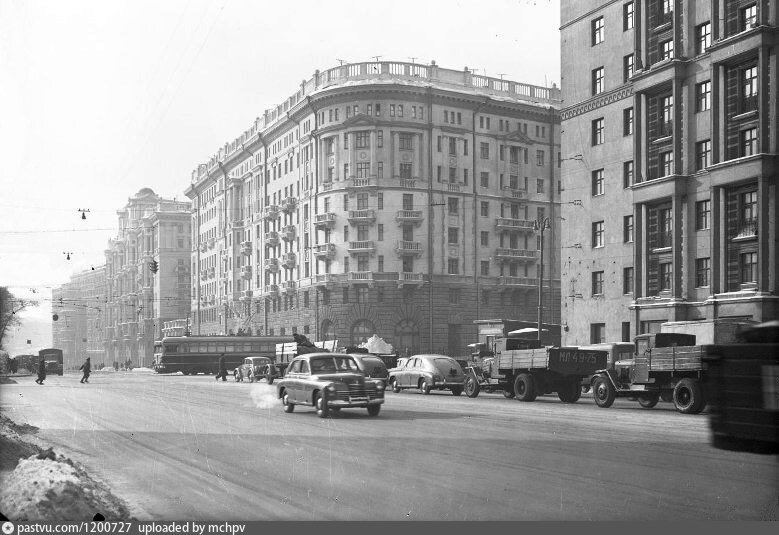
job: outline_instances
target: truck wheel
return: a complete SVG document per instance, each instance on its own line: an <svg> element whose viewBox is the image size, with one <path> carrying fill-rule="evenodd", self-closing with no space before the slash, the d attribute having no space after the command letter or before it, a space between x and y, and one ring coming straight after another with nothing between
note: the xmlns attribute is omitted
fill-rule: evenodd
<svg viewBox="0 0 779 535"><path fill-rule="evenodd" d="M476 398L480 391L480 386L478 380L474 376L469 374L465 380L464 389L467 397L472 398Z"/></svg>
<svg viewBox="0 0 779 535"><path fill-rule="evenodd" d="M673 391L671 390L664 390L660 392L660 399L664 402L672 402L673 400Z"/></svg>
<svg viewBox="0 0 779 535"><path fill-rule="evenodd" d="M597 405L600 407L607 408L613 404L616 396L616 392L608 379L600 376L593 384L593 396Z"/></svg>
<svg viewBox="0 0 779 535"><path fill-rule="evenodd" d="M697 414L701 412L705 404L703 389L697 380L689 378L685 378L678 382L675 387L673 393L673 400L677 411L686 414Z"/></svg>
<svg viewBox="0 0 779 535"><path fill-rule="evenodd" d="M531 374L523 373L518 375L514 384L514 389L517 400L531 402L536 399L537 393L534 379Z"/></svg>
<svg viewBox="0 0 779 535"><path fill-rule="evenodd" d="M572 379L571 382L572 399L571 399L570 403L576 403L581 397L582 392L580 380Z"/></svg>
<svg viewBox="0 0 779 535"><path fill-rule="evenodd" d="M329 412L326 401L320 391L315 394L315 400L314 405L316 409L317 416L320 418L326 418L329 414Z"/></svg>
<svg viewBox="0 0 779 535"><path fill-rule="evenodd" d="M641 407L648 408L652 408L656 406L660 399L659 393L655 392L653 393L645 394L638 397L638 402Z"/></svg>
<svg viewBox="0 0 779 535"><path fill-rule="evenodd" d="M560 400L565 403L573 403L577 402L581 394L581 390L579 382L573 379L571 380L564 380L562 384L559 387L557 392Z"/></svg>

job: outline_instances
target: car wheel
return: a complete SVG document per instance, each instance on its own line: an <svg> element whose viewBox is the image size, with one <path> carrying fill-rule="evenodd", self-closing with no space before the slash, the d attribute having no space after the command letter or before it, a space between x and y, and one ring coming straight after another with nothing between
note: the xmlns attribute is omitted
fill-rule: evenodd
<svg viewBox="0 0 779 535"><path fill-rule="evenodd" d="M393 378L390 383L392 388L392 391L395 393L400 393L401 389L396 379L394 378Z"/></svg>
<svg viewBox="0 0 779 535"><path fill-rule="evenodd" d="M656 406L660 398L659 393L656 392L647 394L638 397L638 402L642 408L652 408Z"/></svg>
<svg viewBox="0 0 779 535"><path fill-rule="evenodd" d="M616 392L608 379L600 376L595 382L593 386L593 394L596 404L600 407L607 408L612 405L616 397Z"/></svg>
<svg viewBox="0 0 779 535"><path fill-rule="evenodd" d="M284 410L284 412L288 413L292 413L294 411L295 405L290 401L289 394L285 392L282 397L282 402Z"/></svg>
<svg viewBox="0 0 779 535"><path fill-rule="evenodd" d="M237 382L239 382L239 376L238 372L234 372L234 380Z"/></svg>
<svg viewBox="0 0 779 535"><path fill-rule="evenodd" d="M523 373L517 376L514 384L514 388L516 399L523 401L531 402L535 400L537 396L537 392L535 382L531 374Z"/></svg>
<svg viewBox="0 0 779 535"><path fill-rule="evenodd" d="M463 387L462 387L456 386L458 387L453 387L452 386L451 391L454 396L459 396L461 395L463 391Z"/></svg>
<svg viewBox="0 0 779 535"><path fill-rule="evenodd" d="M696 379L686 378L678 382L675 387L673 393L673 399L676 409L680 412L686 414L697 414L701 412L705 404L703 390L700 383Z"/></svg>
<svg viewBox="0 0 779 535"><path fill-rule="evenodd" d="M329 414L327 403L324 397L320 391L315 394L315 400L314 405L316 409L317 416L320 418L326 418Z"/></svg>
<svg viewBox="0 0 779 535"><path fill-rule="evenodd" d="M480 391L480 386L478 380L472 375L470 374L466 377L464 387L467 397L472 398L476 398Z"/></svg>
<svg viewBox="0 0 779 535"><path fill-rule="evenodd" d="M422 379L420 382L420 386L419 387L423 394L425 395L429 395L431 390L431 388L429 384L426 379Z"/></svg>
<svg viewBox="0 0 779 535"><path fill-rule="evenodd" d="M378 405L369 405L367 408L368 415L372 417L378 416L380 412L381 406L381 405L376 404Z"/></svg>

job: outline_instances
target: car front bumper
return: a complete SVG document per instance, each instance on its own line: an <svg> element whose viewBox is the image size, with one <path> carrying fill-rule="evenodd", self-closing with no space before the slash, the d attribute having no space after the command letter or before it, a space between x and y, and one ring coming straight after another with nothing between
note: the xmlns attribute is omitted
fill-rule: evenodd
<svg viewBox="0 0 779 535"><path fill-rule="evenodd" d="M374 399L367 399L357 400L353 399L349 401L338 399L328 399L327 402L328 406L333 407L345 408L354 407L366 407L370 405L379 405L384 403L384 398L376 398Z"/></svg>

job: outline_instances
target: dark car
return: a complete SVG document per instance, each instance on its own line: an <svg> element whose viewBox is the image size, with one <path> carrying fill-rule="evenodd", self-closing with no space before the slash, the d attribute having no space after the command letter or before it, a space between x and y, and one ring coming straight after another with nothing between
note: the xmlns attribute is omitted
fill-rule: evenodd
<svg viewBox="0 0 779 535"><path fill-rule="evenodd" d="M431 354L415 355L404 362L402 367L393 368L390 372L389 383L392 387L394 392L399 393L402 389L417 388L427 395L433 390L451 390L453 395L458 396L462 394L464 385L464 373L459 363L454 359L445 355Z"/></svg>
<svg viewBox="0 0 779 535"><path fill-rule="evenodd" d="M385 363L379 356L359 354L352 354L360 370L369 378L382 381L382 384L386 387L389 375L387 367Z"/></svg>
<svg viewBox="0 0 779 535"><path fill-rule="evenodd" d="M313 406L320 418L326 418L331 410L335 412L343 408L367 408L369 416L377 416L384 401L384 386L382 382L369 379L360 369L353 355L334 353L309 353L294 358L290 363L283 378L276 382L278 396L282 401L285 412L292 413L296 405L304 405Z"/></svg>

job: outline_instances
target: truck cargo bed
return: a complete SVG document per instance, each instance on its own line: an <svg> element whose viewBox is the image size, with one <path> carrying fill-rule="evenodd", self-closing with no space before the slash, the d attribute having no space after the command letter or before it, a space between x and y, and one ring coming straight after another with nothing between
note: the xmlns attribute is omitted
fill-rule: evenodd
<svg viewBox="0 0 779 535"><path fill-rule="evenodd" d="M564 375L575 375L586 376L606 367L608 356L606 351L580 349L576 347L551 347L545 348L518 350L498 350L495 357L496 364L501 373L513 370L547 370Z"/></svg>
<svg viewBox="0 0 779 535"><path fill-rule="evenodd" d="M636 355L636 365L646 365L649 372L678 371L696 371L702 369L702 357L704 354L703 346L682 346L676 347L653 348L650 352L642 354Z"/></svg>

